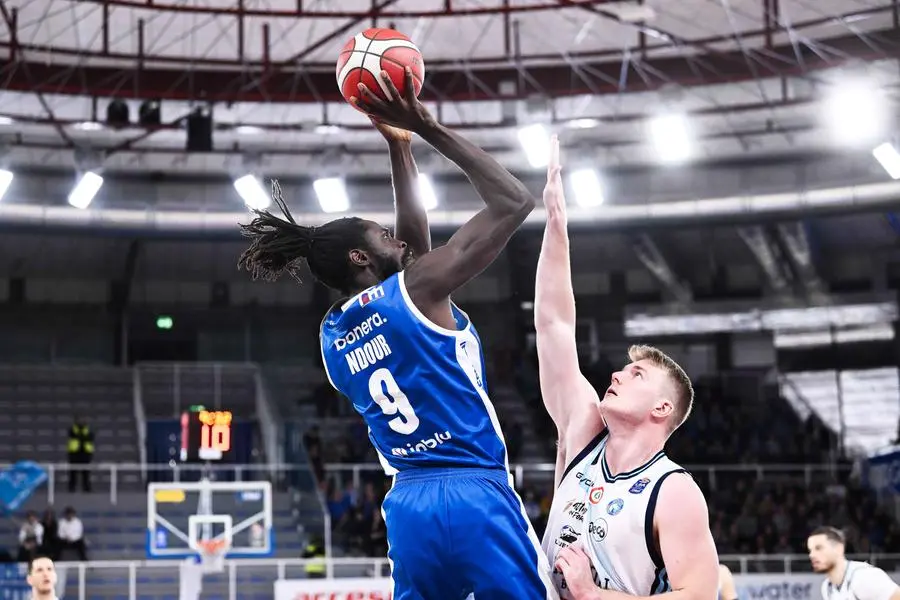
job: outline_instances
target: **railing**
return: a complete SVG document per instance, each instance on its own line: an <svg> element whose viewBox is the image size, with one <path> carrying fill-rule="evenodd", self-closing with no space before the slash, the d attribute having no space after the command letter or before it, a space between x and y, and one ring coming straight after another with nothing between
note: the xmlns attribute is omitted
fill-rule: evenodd
<svg viewBox="0 0 900 600"><path fill-rule="evenodd" d="M181 564L177 561L97 561L88 563L64 562L56 564L61 579L74 575L77 582L77 600L87 600L90 578L105 575L121 576L126 573L127 597L131 600L136 600L138 593L137 583L139 577L143 579L142 586L152 585L153 570L170 578L172 573L177 571ZM227 584L227 598L238 599L238 577L241 572L253 571L256 577L270 576L272 585L277 580L305 578L304 570L307 565L318 561L299 559L226 560L224 576L207 576L207 581ZM805 555L720 555L719 560L730 567L735 575L810 573L809 558ZM344 558L326 560L327 578L362 577L389 577L389 566L386 558ZM891 573L897 571L900 564L900 555L894 554L849 556L850 559L866 561Z"/></svg>
<svg viewBox="0 0 900 600"><path fill-rule="evenodd" d="M729 465L686 465L685 468L693 474L695 478L702 474L706 477L711 490L717 489L717 474L728 473L754 473L758 480L768 476L802 476L806 486L810 485L816 476L831 480L840 472L849 473L852 467L848 465L820 464L733 464ZM529 474L528 480L535 479L542 482L552 477L555 469L555 463L511 464L511 472L514 476L515 486L520 487L527 482L525 474ZM350 473L355 487L359 487L362 481L362 472L383 473L382 466L372 463L329 463L325 465L327 472L337 474L339 478L345 473Z"/></svg>
<svg viewBox="0 0 900 600"><path fill-rule="evenodd" d="M141 376L140 369L132 368L133 388L133 397L135 424L137 429L139 456L141 465L145 466L147 462L147 456L146 433L147 429L141 383ZM142 477L146 478L146 471L142 470Z"/></svg>
<svg viewBox="0 0 900 600"><path fill-rule="evenodd" d="M283 459L283 444L281 438L281 428L277 426L278 421L275 411L269 399L260 369L257 367L254 372L256 414L264 444L267 459L271 465L279 464Z"/></svg>
<svg viewBox="0 0 900 600"><path fill-rule="evenodd" d="M88 469L95 475L109 475L109 501L115 505L122 485L120 479L122 474L138 474L142 482L146 480L144 476L157 480L182 481L197 481L203 475L213 480L225 478L235 481L273 480L277 482L286 481L290 473L309 470L309 464L271 463L228 465L111 463L101 463L73 466L68 463L40 463L48 475L48 502L54 503L61 474L67 475L70 470ZM696 477L703 473L712 489L717 489L717 475L725 473L753 473L758 480L769 477L802 477L805 485L809 485L817 478L832 481L836 472L849 473L852 467L848 465L831 465L749 464L745 465L702 465L685 467ZM544 483L553 476L555 465L551 463L513 464L511 470L517 488L531 481ZM339 478L349 473L356 488L362 485L363 473L383 475L381 466L374 463L330 463L325 466L326 472L337 474ZM103 483L92 477L95 489L103 489ZM10 464L0 464L0 468L7 468Z"/></svg>
<svg viewBox="0 0 900 600"><path fill-rule="evenodd" d="M287 480L287 475L299 469L308 469L307 465L276 464L217 465L171 464L103 463L84 465L71 465L67 463L39 463L48 473L47 485L48 503L54 505L58 487L62 484L60 475L68 475L70 470L89 470L92 474L92 488L97 492L108 493L110 503L114 505L118 503L118 497L121 491L134 491L142 492L144 488L144 474L157 480L180 481L197 481L202 477L208 477L212 480L248 481L274 480L275 484ZM131 486L130 490L124 488L121 478L122 474L137 474L141 476L141 482L138 487ZM97 481L96 475L108 475L108 489L103 485L107 482ZM0 464L0 469L8 468L11 464Z"/></svg>

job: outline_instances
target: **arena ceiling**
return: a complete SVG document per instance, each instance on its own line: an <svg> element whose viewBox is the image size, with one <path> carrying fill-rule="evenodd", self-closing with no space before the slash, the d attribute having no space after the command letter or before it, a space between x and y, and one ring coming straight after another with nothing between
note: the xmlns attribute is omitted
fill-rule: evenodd
<svg viewBox="0 0 900 600"><path fill-rule="evenodd" d="M792 219L816 213L890 210L898 205L900 189L871 158L871 146L850 147L835 138L834 121L822 108L830 92L864 77L890 105L881 135L886 141L896 134L900 83L900 2L896 0L163 0L0 0L0 166L16 171L16 180L0 207L0 223L124 230L233 233L246 212L230 181L247 173L281 178L300 219L313 224L332 218L318 207L308 180L327 174L350 177L351 210L388 223L391 203L385 145L364 117L340 99L333 66L341 46L356 32L370 26L394 27L409 34L425 54L426 78L422 97L441 121L462 131L519 174L539 194L542 173L530 165L516 135L522 126L537 122L560 134L567 167L591 166L608 177L607 203L602 210L572 210L573 221L608 228L756 219L768 216ZM415 145L421 171L437 176L443 205L431 214L434 225L458 226L479 204L448 163L420 144ZM693 156L681 166L662 166L647 131L653 118L672 112L687 117ZM185 117L198 107L211 109L215 126L212 152L186 152ZM101 171L107 180L90 211L73 210L65 201L78 172ZM131 125L116 128L105 123L107 107L114 98L129 103ZM140 105L159 102L162 125L143 128L136 124Z"/></svg>
<svg viewBox="0 0 900 600"><path fill-rule="evenodd" d="M6 58L2 70L2 134L10 164L66 168L99 162L106 171L231 174L249 166L270 176L319 171L324 163L345 173L385 174L384 146L364 117L340 100L333 66L340 48L355 32L373 25L394 27L409 34L424 52L427 73L423 97L443 122L463 129L512 168L529 169L516 137L517 127L536 120L558 129L564 145L603 166L653 165L656 157L646 132L648 121L662 110L679 110L690 117L696 140L696 160L751 159L758 156L801 155L835 149L817 105L837 69L864 70L895 98L900 78L900 18L897 0L472 0L2 0L0 46ZM161 101L162 127L104 127L106 107L113 97L129 101L133 123L141 101ZM216 127L213 153L185 153L184 118L193 107L211 104ZM436 160L430 169L437 172L453 168Z"/></svg>

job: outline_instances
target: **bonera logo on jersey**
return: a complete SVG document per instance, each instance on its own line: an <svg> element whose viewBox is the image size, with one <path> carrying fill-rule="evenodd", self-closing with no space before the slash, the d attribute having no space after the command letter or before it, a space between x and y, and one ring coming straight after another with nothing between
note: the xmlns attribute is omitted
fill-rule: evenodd
<svg viewBox="0 0 900 600"><path fill-rule="evenodd" d="M422 440L414 445L412 443L408 443L405 448L392 448L392 455L397 456L408 456L420 453L428 452L429 450L434 449L453 438L449 430L442 433L438 432L429 438Z"/></svg>
<svg viewBox="0 0 900 600"><path fill-rule="evenodd" d="M360 324L354 327L343 337L334 341L334 348L337 350L342 350L364 339L376 329L387 323L387 319L382 317L379 313L374 313Z"/></svg>
<svg viewBox="0 0 900 600"><path fill-rule="evenodd" d="M599 518L594 521L588 523L588 533L595 542L602 542L607 535L608 529L608 524L603 518Z"/></svg>

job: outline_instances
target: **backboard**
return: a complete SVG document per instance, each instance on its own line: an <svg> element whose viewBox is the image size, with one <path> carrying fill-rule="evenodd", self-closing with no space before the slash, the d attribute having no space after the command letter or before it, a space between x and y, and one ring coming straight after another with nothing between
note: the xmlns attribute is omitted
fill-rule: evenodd
<svg viewBox="0 0 900 600"><path fill-rule="evenodd" d="M211 540L224 540L229 549L224 558L259 558L273 555L274 545L271 484L267 481L247 482L214 482L203 480L197 482L165 482L149 484L147 494L147 556L151 559L178 559L199 557L201 542Z"/></svg>

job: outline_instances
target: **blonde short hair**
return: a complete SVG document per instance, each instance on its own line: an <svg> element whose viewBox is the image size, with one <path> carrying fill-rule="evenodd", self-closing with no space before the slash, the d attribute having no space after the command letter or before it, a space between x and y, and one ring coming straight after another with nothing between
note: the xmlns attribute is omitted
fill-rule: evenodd
<svg viewBox="0 0 900 600"><path fill-rule="evenodd" d="M675 430L685 422L691 413L694 397L694 391L690 379L681 366L666 354L657 348L647 345L632 345L628 351L628 357L633 362L647 360L653 365L665 371L674 387L676 394L673 400L674 408L671 431Z"/></svg>

